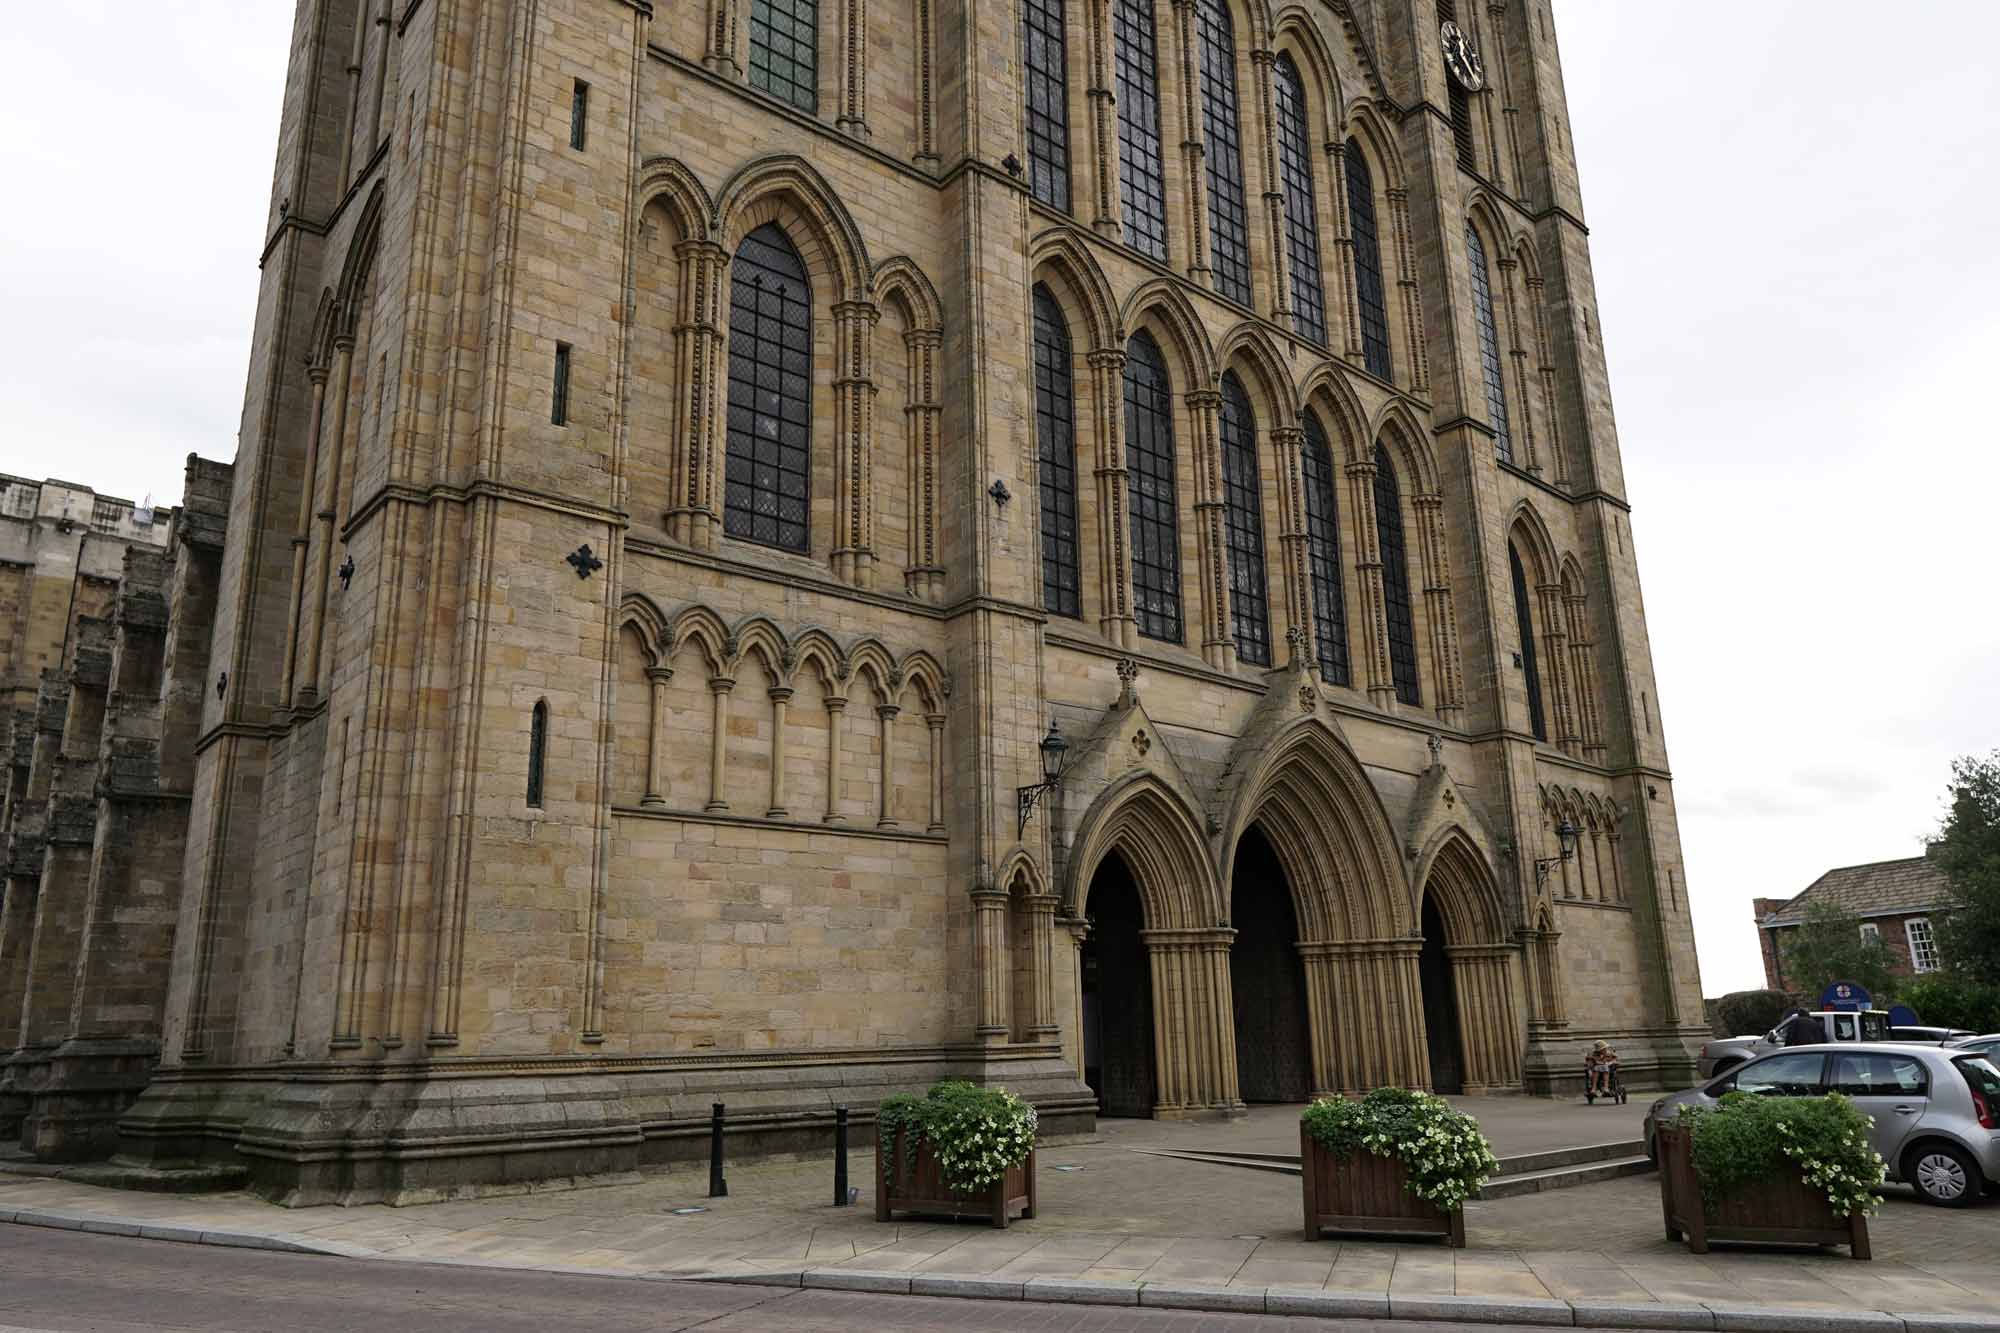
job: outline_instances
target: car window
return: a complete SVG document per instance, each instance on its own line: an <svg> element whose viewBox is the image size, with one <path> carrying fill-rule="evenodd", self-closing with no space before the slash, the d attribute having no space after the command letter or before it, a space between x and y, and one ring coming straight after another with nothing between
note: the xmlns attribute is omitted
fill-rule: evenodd
<svg viewBox="0 0 2000 1333"><path fill-rule="evenodd" d="M1912 1056L1868 1053L1843 1054L1835 1055L1830 1089L1851 1097L1878 1096L1920 1097L1928 1094L1928 1077L1922 1061Z"/></svg>
<svg viewBox="0 0 2000 1333"><path fill-rule="evenodd" d="M1990 1107L1999 1103L1994 1099L2000 1099L2000 1070L1990 1058L1978 1055L1959 1057L1953 1062L1965 1077L1972 1090L1987 1099Z"/></svg>
<svg viewBox="0 0 2000 1333"><path fill-rule="evenodd" d="M1871 1041L1884 1039L1889 1027L1886 1015L1876 1012L1868 1012L1860 1015L1861 1039Z"/></svg>
<svg viewBox="0 0 2000 1333"><path fill-rule="evenodd" d="M1746 1066L1737 1072L1734 1090L1762 1095L1791 1096L1811 1096L1820 1094L1824 1057L1819 1053L1799 1052L1773 1056Z"/></svg>
<svg viewBox="0 0 2000 1333"><path fill-rule="evenodd" d="M1839 1014L1833 1018L1833 1039L1837 1041L1852 1041L1857 1039L1857 1021L1853 1015Z"/></svg>

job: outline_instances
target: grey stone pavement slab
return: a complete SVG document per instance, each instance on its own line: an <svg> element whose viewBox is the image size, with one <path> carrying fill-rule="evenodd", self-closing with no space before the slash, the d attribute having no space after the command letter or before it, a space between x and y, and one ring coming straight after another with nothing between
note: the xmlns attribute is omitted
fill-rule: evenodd
<svg viewBox="0 0 2000 1333"><path fill-rule="evenodd" d="M366 1258L858 1292L1253 1313L1628 1328L2000 1333L2000 1201L1961 1210L1928 1209L1894 1188L1871 1225L1876 1261L1856 1264L1843 1251L1723 1249L1697 1257L1663 1238L1656 1177L1640 1176L1468 1205L1466 1250L1425 1242L1303 1239L1297 1177L1158 1156L1143 1150L1169 1146L1224 1152L1296 1151L1296 1109L1263 1108L1227 1125L1110 1121L1099 1135L1043 1145L1037 1217L1002 1230L971 1223L872 1220L872 1157L855 1153L850 1168L863 1193L857 1207L830 1206L831 1165L824 1157L731 1164L731 1197L707 1200L705 1163L648 1175L636 1184L482 1197L403 1208L376 1205L285 1210L246 1195L155 1195L109 1190L53 1179L0 1175L0 1222ZM1590 1108L1526 1098L1467 1099L1503 1156L1631 1136L1642 1107Z"/></svg>

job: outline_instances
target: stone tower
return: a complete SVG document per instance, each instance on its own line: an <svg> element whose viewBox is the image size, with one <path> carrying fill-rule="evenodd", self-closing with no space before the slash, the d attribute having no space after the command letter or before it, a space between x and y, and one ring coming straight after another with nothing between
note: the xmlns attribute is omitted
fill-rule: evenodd
<svg viewBox="0 0 2000 1333"><path fill-rule="evenodd" d="M1548 0L1360 0L1275 7L1235 0L708 0L658 9L646 0L300 0L220 590L158 1074L120 1125L124 1151L162 1161L237 1152L273 1198L412 1198L533 1178L603 1175L687 1155L714 1100L765 1147L815 1143L832 1111L952 1073L1021 1089L1062 1129L1108 1114L1195 1116L1391 1082L1477 1091L1562 1086L1586 1037L1614 1036L1640 1080L1684 1080L1701 1014L1691 926ZM1059 781L1028 806L1053 724L1065 744Z"/></svg>

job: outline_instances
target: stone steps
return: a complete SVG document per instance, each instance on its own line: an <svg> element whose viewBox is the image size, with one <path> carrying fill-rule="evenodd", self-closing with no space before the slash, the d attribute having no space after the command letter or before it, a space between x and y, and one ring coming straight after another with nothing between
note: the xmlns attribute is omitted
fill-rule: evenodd
<svg viewBox="0 0 2000 1333"><path fill-rule="evenodd" d="M1499 1169L1476 1196L1482 1200L1495 1200L1644 1173L1654 1169L1640 1140L1593 1144L1499 1158ZM1182 1160L1297 1176L1301 1171L1299 1155L1287 1154L1136 1148L1136 1152Z"/></svg>

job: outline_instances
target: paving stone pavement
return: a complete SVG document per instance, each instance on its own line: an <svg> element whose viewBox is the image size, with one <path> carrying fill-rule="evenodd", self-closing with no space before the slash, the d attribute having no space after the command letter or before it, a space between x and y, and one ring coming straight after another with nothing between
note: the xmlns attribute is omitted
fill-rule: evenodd
<svg viewBox="0 0 2000 1333"><path fill-rule="evenodd" d="M246 1195L166 1196L106 1190L59 1180L0 1175L0 1221L20 1213L89 1220L106 1229L180 1228L216 1243L234 1238L363 1257L629 1275L729 1277L876 1291L920 1291L945 1279L978 1279L988 1287L963 1292L1051 1298L1064 1283L1128 1304L1180 1291L1207 1293L1209 1310L1277 1296L1356 1297L1380 1314L1399 1302L1408 1318L1423 1315L1421 1302L1450 1297L1533 1314L1550 1302L1724 1307L1749 1303L1828 1313L1889 1310L1977 1316L2000 1312L2000 1200L1961 1210L1929 1209L1895 1186L1870 1226L1877 1260L1858 1264L1836 1251L1719 1250L1698 1258L1663 1238L1656 1176L1644 1176L1467 1205L1467 1250L1417 1243L1301 1239L1297 1177L1149 1155L1134 1148L1201 1145L1219 1151L1276 1151L1283 1132L1296 1137L1296 1112L1274 1107L1228 1127L1113 1122L1102 1135L1044 1146L1039 1153L1040 1216L1002 1231L978 1224L872 1220L872 1155L855 1153L850 1174L862 1195L854 1208L831 1207L831 1167L825 1159L732 1165L728 1199L706 1199L706 1165L653 1174L636 1184L499 1196L400 1208L377 1205L283 1210ZM1502 1155L1549 1146L1522 1135L1569 1133L1547 1125L1571 1110L1516 1098L1500 1112L1479 1108ZM1632 1132L1603 1116L1609 1140ZM1499 1122L1518 1117L1524 1128L1511 1139Z"/></svg>

